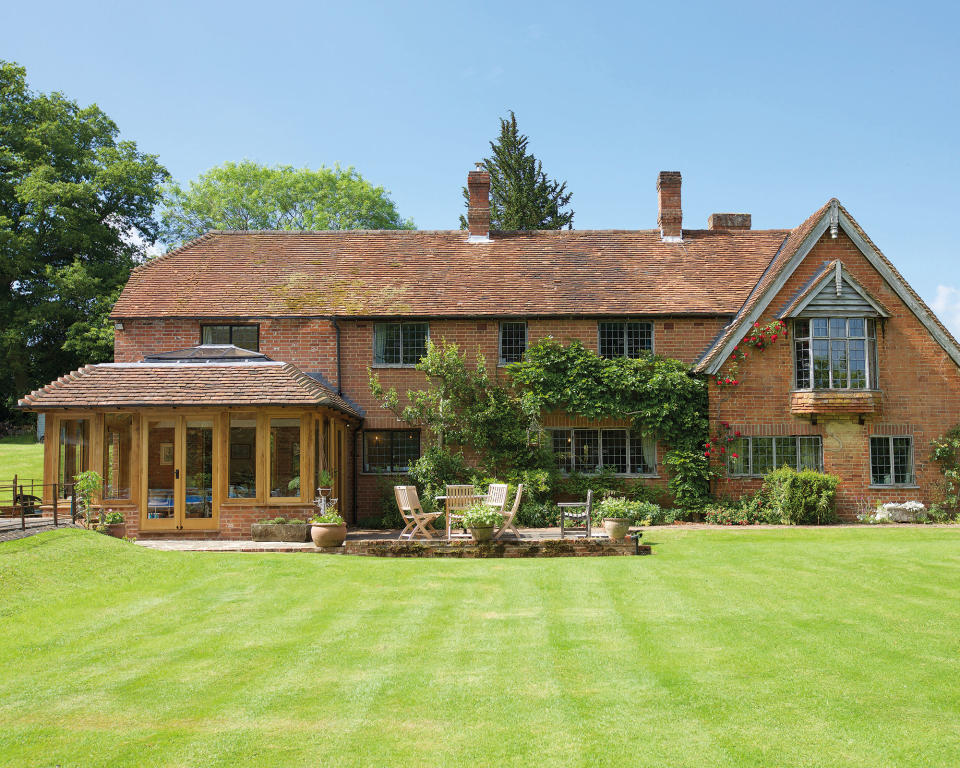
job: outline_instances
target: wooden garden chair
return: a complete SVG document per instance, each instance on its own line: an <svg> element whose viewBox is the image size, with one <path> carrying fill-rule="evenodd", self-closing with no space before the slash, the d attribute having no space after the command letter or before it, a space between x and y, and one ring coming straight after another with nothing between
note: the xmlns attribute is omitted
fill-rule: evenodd
<svg viewBox="0 0 960 768"><path fill-rule="evenodd" d="M427 513L422 508L416 486L394 486L395 494L400 513L406 525L399 538L413 539L419 534L427 538L431 538L441 533L433 527L433 521L439 517L440 513Z"/></svg>
<svg viewBox="0 0 960 768"><path fill-rule="evenodd" d="M565 524L565 520L569 519L575 522L582 521L582 525L569 528L570 532L584 532L586 538L591 538L591 528L592 500L593 494L592 490L588 490L586 502L573 502L559 503L558 506L561 510L560 527L560 537L564 539Z"/></svg>
<svg viewBox="0 0 960 768"><path fill-rule="evenodd" d="M503 514L506 506L508 489L508 484L493 483L489 485L487 496L484 500L484 503Z"/></svg>
<svg viewBox="0 0 960 768"><path fill-rule="evenodd" d="M520 505L524 485L522 483L517 486L517 492L511 510L505 514L504 520L501 526L495 534L494 539L500 539L507 531L512 531L517 538L521 538L520 532L516 527L513 522Z"/></svg>
<svg viewBox="0 0 960 768"><path fill-rule="evenodd" d="M462 524L463 517L462 512L484 497L478 495L473 485L446 485L446 495L442 497L445 501L446 511L446 535L448 540L455 538L470 538L471 536L468 532L464 531L455 534L452 532L457 522L461 523L459 527L463 528Z"/></svg>

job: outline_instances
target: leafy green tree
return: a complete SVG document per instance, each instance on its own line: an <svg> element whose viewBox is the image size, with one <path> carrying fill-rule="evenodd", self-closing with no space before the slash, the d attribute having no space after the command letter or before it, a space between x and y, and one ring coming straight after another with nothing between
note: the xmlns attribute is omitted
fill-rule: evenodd
<svg viewBox="0 0 960 768"><path fill-rule="evenodd" d="M134 142L118 140L118 126L95 105L81 107L61 93L37 94L28 88L25 68L0 60L0 361L0 421L12 417L17 398L80 365L112 359L112 331L107 314L134 265L145 257L146 247L156 239L157 226L153 213L166 172L154 155L141 153Z"/></svg>
<svg viewBox="0 0 960 768"><path fill-rule="evenodd" d="M523 469L539 467L552 461L538 446L539 428L539 411L532 398L524 398L489 375L484 357L478 354L475 366L471 367L457 345L444 341L440 346L428 341L426 354L415 367L426 374L429 384L426 389L406 391L407 405L403 404L395 388L385 389L376 374L369 371L371 391L382 407L391 411L400 419L412 425L424 427L442 448L467 448L476 456L478 467L492 474L503 473L510 469Z"/></svg>
<svg viewBox="0 0 960 768"><path fill-rule="evenodd" d="M357 229L414 229L413 221L401 218L386 189L367 182L354 168L324 167L315 170L288 166L269 167L246 160L239 163L227 162L202 174L185 188L174 182L166 186L161 217L163 239L173 248L212 229L243 230L334 230Z"/></svg>
<svg viewBox="0 0 960 768"><path fill-rule="evenodd" d="M491 180L490 201L491 229L503 231L546 229L560 229L572 226L575 211L566 209L573 194L566 191L566 183L550 179L543 170L541 162L528 150L529 138L519 131L514 111L510 111L509 119L500 118L501 130L497 141L490 142L492 155L482 161L482 168L489 172ZM465 230L468 224L466 216L460 215L460 227ZM468 189L464 188L463 193L467 207L469 203Z"/></svg>

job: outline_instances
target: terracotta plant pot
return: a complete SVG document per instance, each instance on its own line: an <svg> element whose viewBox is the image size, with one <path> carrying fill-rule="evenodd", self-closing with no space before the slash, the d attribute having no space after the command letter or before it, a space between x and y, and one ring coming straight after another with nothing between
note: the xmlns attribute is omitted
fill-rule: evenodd
<svg viewBox="0 0 960 768"><path fill-rule="evenodd" d="M312 523L310 532L312 540L315 546L320 547L339 547L344 543L347 532L346 524L324 523Z"/></svg>
<svg viewBox="0 0 960 768"><path fill-rule="evenodd" d="M625 538L630 526L630 518L604 518L603 522L603 526L608 536L612 540L619 540Z"/></svg>
<svg viewBox="0 0 960 768"><path fill-rule="evenodd" d="M317 489L319 495L323 497L330 497L332 492L332 487L321 487Z"/></svg>
<svg viewBox="0 0 960 768"><path fill-rule="evenodd" d="M475 541L480 542L486 542L492 540L494 530L494 526L484 526L486 527L468 528Z"/></svg>
<svg viewBox="0 0 960 768"><path fill-rule="evenodd" d="M118 523L114 524L109 524L107 527L109 535L118 538L124 538L125 534L125 523Z"/></svg>

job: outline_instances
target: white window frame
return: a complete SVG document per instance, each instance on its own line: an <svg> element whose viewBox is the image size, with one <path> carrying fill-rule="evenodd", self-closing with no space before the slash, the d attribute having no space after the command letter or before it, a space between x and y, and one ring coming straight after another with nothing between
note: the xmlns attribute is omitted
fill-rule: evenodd
<svg viewBox="0 0 960 768"><path fill-rule="evenodd" d="M916 487L915 442L912 435L871 435L869 442L868 469L870 481L870 487L885 488L893 488ZM885 441L890 463L891 478L895 478L896 474L894 444L894 440L905 440L909 442L910 478L905 482L895 482L885 483L875 482L873 472L874 440L881 440Z"/></svg>
<svg viewBox="0 0 960 768"><path fill-rule="evenodd" d="M609 431L626 432L626 456L628 470L633 464L632 459L633 455L632 450L635 439L641 446L641 452L644 438L641 434L628 427L608 427L604 428L580 427L549 427L545 429L550 435L552 451L554 433L567 433L567 441L571 444L570 459L566 468L559 469L564 474L570 474L573 462L572 453L572 444L575 431L594 431L598 433L598 470L603 471L603 433ZM615 472L616 477L658 478L658 448L656 439L647 438L651 440L653 454L649 472L645 473L625 472ZM599 472L582 474L598 474Z"/></svg>
<svg viewBox="0 0 960 768"><path fill-rule="evenodd" d="M501 367L518 361L506 361L503 355L503 333L504 325L523 325L524 332L523 349L521 356L521 361L529 345L529 336L528 325L525 320L504 320L499 322L498 331L498 362Z"/></svg>
<svg viewBox="0 0 960 768"><path fill-rule="evenodd" d="M641 354L646 353L653 354L655 349L655 327L653 321L642 320L605 319L597 321L597 354L606 359L619 359L616 357L607 357L603 355L601 341L601 326L604 324L619 324L623 326L623 343L624 353L621 357L629 359L639 359L637 358L631 358L627 353L627 328L629 324L645 325L649 327L650 337L650 348L640 350Z"/></svg>
<svg viewBox="0 0 960 768"><path fill-rule="evenodd" d="M817 435L757 435L755 436L742 436L736 440L747 440L745 472L733 472L731 465L732 453L731 446L735 443L729 443L725 446L726 452L726 458L727 476L735 478L754 478L763 477L764 475L753 471L753 439L768 439L772 441L772 471L783 465L777 462L776 449L777 440L791 439L795 441L795 454L798 462L792 468L799 471L800 463L800 440L816 440L818 445L818 458L816 471L823 472L823 441L821 436ZM740 454L739 459L745 458Z"/></svg>
<svg viewBox="0 0 960 768"><path fill-rule="evenodd" d="M372 338L373 347L372 354L374 368L414 368L417 363L403 363L403 325L426 325L425 347L430 340L430 323L426 321L386 321L388 322L374 322ZM377 329L385 326L398 326L400 330L400 363L394 363L378 362L376 358L376 347Z"/></svg>

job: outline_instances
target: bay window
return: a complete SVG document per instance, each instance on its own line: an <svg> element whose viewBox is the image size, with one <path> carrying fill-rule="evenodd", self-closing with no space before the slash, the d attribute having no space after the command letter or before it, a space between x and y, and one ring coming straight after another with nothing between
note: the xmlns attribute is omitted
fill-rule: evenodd
<svg viewBox="0 0 960 768"><path fill-rule="evenodd" d="M859 317L816 317L796 320L794 326L795 383L797 389L845 389L852 390L877 388L877 354L876 323L874 319Z"/></svg>

